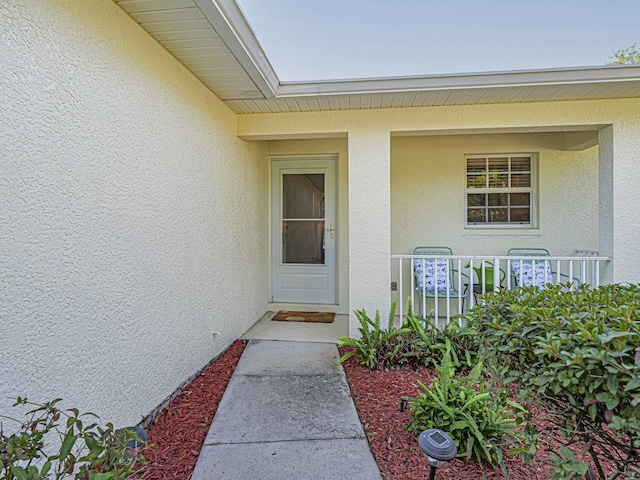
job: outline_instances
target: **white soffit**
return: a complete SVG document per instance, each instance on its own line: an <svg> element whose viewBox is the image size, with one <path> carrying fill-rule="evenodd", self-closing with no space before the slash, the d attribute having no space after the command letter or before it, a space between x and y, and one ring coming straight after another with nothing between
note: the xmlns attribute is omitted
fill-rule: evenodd
<svg viewBox="0 0 640 480"><path fill-rule="evenodd" d="M278 80L236 3L232 1L218 2L211 0L113 0L123 10L222 100L235 99L264 99L272 97L278 85ZM251 49L250 55L247 49Z"/></svg>
<svg viewBox="0 0 640 480"><path fill-rule="evenodd" d="M540 70L442 75L281 83L260 46L247 21L234 0L113 0L234 111L243 114L418 107L452 105L467 105L626 98L640 98L640 64Z"/></svg>

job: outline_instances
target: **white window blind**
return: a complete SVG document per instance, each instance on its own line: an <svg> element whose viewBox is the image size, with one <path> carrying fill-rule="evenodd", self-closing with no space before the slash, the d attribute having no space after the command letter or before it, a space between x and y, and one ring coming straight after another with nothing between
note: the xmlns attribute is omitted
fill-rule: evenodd
<svg viewBox="0 0 640 480"><path fill-rule="evenodd" d="M501 225L528 226L533 226L534 186L534 154L502 155L470 155L466 157L466 204L467 226L497 226Z"/></svg>

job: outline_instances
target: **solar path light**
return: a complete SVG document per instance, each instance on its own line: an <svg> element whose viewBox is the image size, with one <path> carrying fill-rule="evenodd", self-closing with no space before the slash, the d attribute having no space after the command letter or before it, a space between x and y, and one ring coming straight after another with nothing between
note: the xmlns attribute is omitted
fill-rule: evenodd
<svg viewBox="0 0 640 480"><path fill-rule="evenodd" d="M418 440L419 445L426 456L430 465L429 480L434 480L437 468L441 467L448 461L454 458L457 453L457 448L453 440L448 434L441 430L432 428L424 431L419 435Z"/></svg>

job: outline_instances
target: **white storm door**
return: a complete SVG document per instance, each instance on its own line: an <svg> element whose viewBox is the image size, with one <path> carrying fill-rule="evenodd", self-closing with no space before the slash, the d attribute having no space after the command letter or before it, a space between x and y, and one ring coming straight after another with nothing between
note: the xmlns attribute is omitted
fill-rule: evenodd
<svg viewBox="0 0 640 480"><path fill-rule="evenodd" d="M337 235L335 214L336 182L336 157L312 157L314 158L272 159L272 208L271 217L272 273L271 278L272 302L334 304L336 299L336 239Z"/></svg>

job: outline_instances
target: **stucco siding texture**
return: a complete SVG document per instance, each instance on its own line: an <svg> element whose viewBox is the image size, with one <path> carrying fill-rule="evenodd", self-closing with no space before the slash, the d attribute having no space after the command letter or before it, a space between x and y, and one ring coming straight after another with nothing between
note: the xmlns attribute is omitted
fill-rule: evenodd
<svg viewBox="0 0 640 480"><path fill-rule="evenodd" d="M458 254L473 250L500 253L520 239L485 235L473 240L463 229L460 209L464 199L463 154L468 153L495 153L494 149L507 153L540 153L539 176L539 230L534 237L519 235L531 245L547 246L555 254L568 254L575 248L594 248L613 258L605 268L604 280L618 282L640 282L640 257L636 245L640 230L637 213L640 209L640 196L636 193L640 180L640 99L627 99L409 108L348 111L256 114L238 116L238 135L245 139L264 140L289 136L358 135L363 131L376 131L392 138L391 169L391 192L392 252L405 253L418 240L425 243L430 238L446 238ZM428 151L402 151L403 136L450 136L465 147L456 149L442 145L448 159L456 157L456 166ZM564 132L601 131L599 144L577 155L565 149ZM415 202L420 202L429 197L439 209L438 225L420 223L429 213L419 212L416 219L402 212L409 212ZM503 142L512 134L537 133L559 135L534 144L522 137L523 143ZM427 191L433 187L440 191L442 183L426 177L429 170L447 183L460 181L438 197ZM415 199L400 191L403 174L419 196ZM406 174L411 168L424 181L419 183ZM350 139L350 162L359 155ZM416 165L402 167L403 158L412 158ZM398 232L412 232L404 239ZM354 221L354 211L350 208L350 222ZM445 199L454 199L455 204L446 203ZM354 193L349 191L350 205ZM443 229L437 233L429 228ZM354 174L350 164L350 178Z"/></svg>
<svg viewBox="0 0 640 480"><path fill-rule="evenodd" d="M268 294L267 201L268 169L265 144L237 139L235 115L111 1L11 0L0 2L0 49L2 57L0 112L0 410L4 414L12 399L21 394L39 402L62 396L65 405L91 410L120 426L136 423L247 329L264 313Z"/></svg>
<svg viewBox="0 0 640 480"><path fill-rule="evenodd" d="M573 255L576 249L597 250L599 242L598 227L599 218L598 191L598 146L577 152L563 150L563 133L530 133L532 134L402 137L392 138L392 249L394 253L408 254L418 245L449 245L455 253L466 255L506 255L509 248L517 246L547 248L553 255ZM465 206L466 178L465 154L512 154L531 153L537 157L534 167L537 179L534 185L534 205L537 215L534 228L467 227Z"/></svg>

